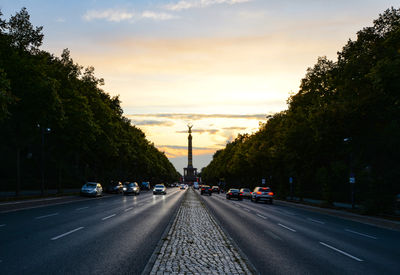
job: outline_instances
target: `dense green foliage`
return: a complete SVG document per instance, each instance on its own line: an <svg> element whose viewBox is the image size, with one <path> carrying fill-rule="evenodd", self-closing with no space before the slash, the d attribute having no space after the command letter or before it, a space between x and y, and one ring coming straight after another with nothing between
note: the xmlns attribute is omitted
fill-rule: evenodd
<svg viewBox="0 0 400 275"><path fill-rule="evenodd" d="M356 203L361 204L367 213L392 212L395 201L395 196L400 193L400 45L400 9L387 9L371 26L359 31L355 41L349 41L338 54L337 63L320 57L313 68L309 68L305 77L301 82L300 91L288 99L288 110L274 115L253 135L240 135L224 149L216 152L211 163L201 171L203 180L214 183L224 178L228 185L253 187L261 184L261 179L266 178L269 185L283 198L290 195L289 177L293 177L293 192L296 197L322 199L328 203L335 201L351 202L349 178L350 170L354 172L356 180L355 187Z"/></svg>
<svg viewBox="0 0 400 275"><path fill-rule="evenodd" d="M74 63L68 50L64 50L60 59L40 49L43 37L41 27L34 28L30 22L28 12L24 7L21 11L7 21L0 18L0 138L0 190L14 189L18 192L23 188L51 188L80 187L85 180L96 180L106 184L109 180L132 181L170 182L178 179L179 175L166 156L147 141L143 132L130 124L129 120L122 116L122 111L118 97L112 97L100 88L104 80L94 77L94 67L84 68Z"/></svg>

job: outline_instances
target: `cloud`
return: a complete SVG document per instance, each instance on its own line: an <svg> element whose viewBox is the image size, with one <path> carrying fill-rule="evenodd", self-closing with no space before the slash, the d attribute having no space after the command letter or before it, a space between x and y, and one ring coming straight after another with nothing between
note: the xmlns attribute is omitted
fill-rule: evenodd
<svg viewBox="0 0 400 275"><path fill-rule="evenodd" d="M161 114L135 114L125 115L128 117L152 117L167 118L171 119L194 120L206 119L215 118L242 119L257 120L262 120L266 119L267 114L194 114L172 113L163 113Z"/></svg>
<svg viewBox="0 0 400 275"><path fill-rule="evenodd" d="M252 1L250 0L182 0L180 1L175 3L171 3L164 6L165 9L173 11L178 11L196 8L204 8L215 5L220 4L229 4L231 5L238 4Z"/></svg>
<svg viewBox="0 0 400 275"><path fill-rule="evenodd" d="M158 21L167 20L173 19L178 17L167 13L150 11L145 11L138 13L131 11L122 10L114 9L108 9L104 10L91 10L87 11L83 17L84 21L105 20L111 22L117 22L126 21L133 22L137 20L144 19L150 19Z"/></svg>
<svg viewBox="0 0 400 275"><path fill-rule="evenodd" d="M225 130L229 130L242 131L248 129L245 127L238 127L232 126L234 127L225 127L221 129Z"/></svg>
<svg viewBox="0 0 400 275"><path fill-rule="evenodd" d="M194 133L198 133L202 134L203 133L207 133L213 135L214 135L220 131L217 129L193 129L192 132ZM176 133L187 133L187 131L176 131Z"/></svg>
<svg viewBox="0 0 400 275"><path fill-rule="evenodd" d="M187 146L167 145L157 145L156 147L161 151L165 153L168 158L174 158L187 156L188 152L187 151ZM216 148L198 147L193 147L193 155L195 156L212 154L215 152Z"/></svg>
<svg viewBox="0 0 400 275"><path fill-rule="evenodd" d="M176 125L173 122L169 121L150 120L143 120L141 121L131 120L131 123L138 126L171 126Z"/></svg>

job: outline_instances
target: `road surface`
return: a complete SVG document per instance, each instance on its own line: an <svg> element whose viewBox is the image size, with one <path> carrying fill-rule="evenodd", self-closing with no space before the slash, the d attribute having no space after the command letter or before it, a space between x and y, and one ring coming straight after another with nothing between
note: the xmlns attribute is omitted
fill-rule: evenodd
<svg viewBox="0 0 400 275"><path fill-rule="evenodd" d="M281 204L276 201L273 205L248 201L227 200L224 194L214 194L210 197L202 196L203 200L222 226L229 234L255 267L262 274L399 274L400 268L400 232L380 228L323 214Z"/></svg>
<svg viewBox="0 0 400 275"><path fill-rule="evenodd" d="M178 189L169 189L167 195L153 195L151 191L142 193L137 196L110 195L100 198L95 198L71 203L48 206L0 214L0 274L140 274L147 263L179 205L184 192Z"/></svg>

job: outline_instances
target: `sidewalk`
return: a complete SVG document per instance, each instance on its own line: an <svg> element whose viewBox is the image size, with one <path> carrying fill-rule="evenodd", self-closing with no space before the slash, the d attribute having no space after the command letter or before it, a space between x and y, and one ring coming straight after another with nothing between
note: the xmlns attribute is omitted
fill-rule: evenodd
<svg viewBox="0 0 400 275"><path fill-rule="evenodd" d="M166 238L164 239L157 257L150 273L154 275L163 274L252 274L244 260L239 254L235 247L203 205L197 195L191 187L186 192L185 196L172 226Z"/></svg>

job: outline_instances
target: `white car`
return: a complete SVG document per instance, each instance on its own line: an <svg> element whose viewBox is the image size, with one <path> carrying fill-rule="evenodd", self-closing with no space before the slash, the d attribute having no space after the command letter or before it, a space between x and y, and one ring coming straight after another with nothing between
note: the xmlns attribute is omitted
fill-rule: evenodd
<svg viewBox="0 0 400 275"><path fill-rule="evenodd" d="M100 183L92 182L88 182L82 186L80 193L83 196L94 196L94 197L98 196L102 196L103 190L103 189Z"/></svg>
<svg viewBox="0 0 400 275"><path fill-rule="evenodd" d="M164 184L158 184L154 186L153 190L153 194L164 194L165 196L166 192L166 188Z"/></svg>

